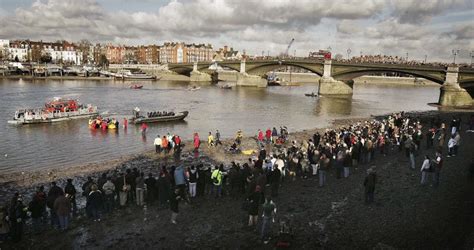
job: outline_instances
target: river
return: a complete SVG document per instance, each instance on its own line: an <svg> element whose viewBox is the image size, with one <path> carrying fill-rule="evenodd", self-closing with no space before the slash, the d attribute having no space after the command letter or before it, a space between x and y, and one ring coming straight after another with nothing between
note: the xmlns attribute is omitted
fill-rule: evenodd
<svg viewBox="0 0 474 250"><path fill-rule="evenodd" d="M304 93L317 91L316 84L288 87L270 87L265 89L251 88L235 88L227 90L204 84L199 91L186 91L191 83L169 81L145 82L142 90L129 89L130 83L126 82L79 80L38 80L34 81L3 79L0 82L0 173L11 173L25 171L44 170L108 160L153 149L153 139L158 134L163 135L169 132L180 135L184 139L191 139L193 132L198 132L202 140L206 139L209 131L215 132L218 128L223 137L232 137L238 129L242 129L245 135L254 135L259 128L263 130L269 127L287 126L290 132L300 130L328 126L332 120L339 118L362 117L396 111L433 110L427 103L437 102L439 94L439 87L398 86L355 86L353 99L304 97ZM54 97L66 97L79 99L81 103L97 105L100 111L120 119L131 116L133 108L139 106L143 111L166 110L182 111L187 109L190 113L184 122L168 124L150 124L146 137L142 137L138 127L130 124L128 130L119 129L116 133L89 130L87 119L59 123L21 126L13 126L6 123L12 118L15 110L26 107L41 107L44 102Z"/></svg>

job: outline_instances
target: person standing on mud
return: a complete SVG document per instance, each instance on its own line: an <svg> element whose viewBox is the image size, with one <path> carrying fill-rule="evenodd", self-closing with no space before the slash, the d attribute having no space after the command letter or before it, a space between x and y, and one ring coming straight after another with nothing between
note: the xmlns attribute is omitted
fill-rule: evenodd
<svg viewBox="0 0 474 250"><path fill-rule="evenodd" d="M367 170L367 176L366 176L364 181L365 193L365 202L369 204L373 202L374 200L374 196L376 181L376 176L375 167L372 167Z"/></svg>
<svg viewBox="0 0 474 250"><path fill-rule="evenodd" d="M215 143L216 147L218 145L222 145L222 143L220 139L221 138L221 134L220 134L219 130L216 130L215 137Z"/></svg>
<svg viewBox="0 0 474 250"><path fill-rule="evenodd" d="M443 159L442 155L440 151L436 152L436 157L432 164L434 164L434 170L433 179L434 187L436 187L439 185L440 177L440 172L443 166Z"/></svg>
<svg viewBox="0 0 474 250"><path fill-rule="evenodd" d="M171 185L170 178L167 174L163 169L160 173L160 174L159 178L157 182L158 189L159 207L163 208L167 206L168 204L169 199L171 190Z"/></svg>
<svg viewBox="0 0 474 250"><path fill-rule="evenodd" d="M263 209L262 217L261 238L265 245L266 244L267 244L269 240L272 235L272 228L274 220L274 216L276 215L276 206L271 199L271 198L268 197L262 207Z"/></svg>
<svg viewBox="0 0 474 250"><path fill-rule="evenodd" d="M214 145L214 137L211 132L209 132L208 137L208 147L213 147Z"/></svg>
<svg viewBox="0 0 474 250"><path fill-rule="evenodd" d="M189 193L191 198L195 198L196 196L196 188L199 177L199 175L195 166L193 165L192 165L189 171L188 179L189 185Z"/></svg>
<svg viewBox="0 0 474 250"><path fill-rule="evenodd" d="M217 168L213 171L211 176L212 184L211 194L215 193L215 197L218 198L222 196L222 184L223 176L222 169L223 171L223 166L222 163L220 167L215 167Z"/></svg>
<svg viewBox="0 0 474 250"><path fill-rule="evenodd" d="M330 159L327 157L325 153L323 153L319 161L319 168L320 166L319 173L319 187L323 187L326 183L326 174L329 168L330 163Z"/></svg>
<svg viewBox="0 0 474 250"><path fill-rule="evenodd" d="M157 194L157 180L153 177L152 173L149 173L148 176L145 181L147 193L146 198L146 202L147 204L151 204L156 200Z"/></svg>
<svg viewBox="0 0 474 250"><path fill-rule="evenodd" d="M159 154L160 152L161 154L161 148L162 140L160 136L161 135L157 135L157 136L154 141L155 151L155 152Z"/></svg>
<svg viewBox="0 0 474 250"><path fill-rule="evenodd" d="M278 197L278 192L281 178L281 174L280 170L276 167L274 167L271 172L269 180L271 187L271 196L274 197Z"/></svg>
<svg viewBox="0 0 474 250"><path fill-rule="evenodd" d="M194 150L197 152L199 150L200 144L200 139L198 134L197 132L195 133L194 134L193 142L194 146Z"/></svg>
<svg viewBox="0 0 474 250"><path fill-rule="evenodd" d="M144 174L142 171L136 179L136 190L135 188L136 194L136 202L137 206L141 206L140 207L144 205L144 201L145 183Z"/></svg>
<svg viewBox="0 0 474 250"><path fill-rule="evenodd" d="M54 206L54 208L58 217L59 223L59 229L63 231L67 230L69 225L70 215L72 207L71 204L70 196L69 194L63 195L65 194L61 194L55 201Z"/></svg>
<svg viewBox="0 0 474 250"><path fill-rule="evenodd" d="M103 206L103 198L102 194L98 189L97 184L96 186L95 184L91 186L91 191L87 199L86 207L89 211L90 217L95 221L99 221L100 223L100 210Z"/></svg>
<svg viewBox="0 0 474 250"><path fill-rule="evenodd" d="M114 184L111 180L111 177L107 177L107 180L102 187L102 189L104 193L105 198L104 205L104 210L107 214L108 213L112 212L114 206L114 202L115 192L116 188Z"/></svg>
<svg viewBox="0 0 474 250"><path fill-rule="evenodd" d="M50 214L51 224L54 228L57 228L59 225L58 217L54 208L54 203L58 196L59 197L62 193L63 195L63 190L59 187L56 184L56 182L52 182L51 185L51 187L48 193L47 200L47 205L50 210Z"/></svg>
<svg viewBox="0 0 474 250"><path fill-rule="evenodd" d="M67 183L64 189L64 192L69 195L68 197L70 201L72 206L72 211L74 217L77 213L76 193L76 190L73 184L72 183L72 179L67 179Z"/></svg>
<svg viewBox="0 0 474 250"><path fill-rule="evenodd" d="M178 215L179 211L179 202L181 198L179 195L180 190L177 187L171 195L170 200L170 209L172 213L171 216L171 223L173 224L177 224L176 219Z"/></svg>
<svg viewBox="0 0 474 250"><path fill-rule="evenodd" d="M422 166L420 170L422 175L421 178L421 185L425 185L428 175L429 171L431 170L430 165L430 159L428 155L425 155L425 158L423 162Z"/></svg>
<svg viewBox="0 0 474 250"><path fill-rule="evenodd" d="M251 194L248 199L250 203L248 212L249 214L249 220L248 225L249 227L258 225L257 224L259 208L260 205L263 201L263 195L261 192L261 187L257 185L254 190Z"/></svg>

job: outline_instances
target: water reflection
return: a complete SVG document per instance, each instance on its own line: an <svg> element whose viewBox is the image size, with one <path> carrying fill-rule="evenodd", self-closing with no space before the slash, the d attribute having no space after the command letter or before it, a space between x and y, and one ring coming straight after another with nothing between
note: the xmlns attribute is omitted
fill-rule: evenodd
<svg viewBox="0 0 474 250"><path fill-rule="evenodd" d="M322 114L326 115L330 114L339 115L350 115L352 111L352 97L346 97L348 96L341 97L337 97L335 96L329 97L322 96L318 98L317 99L315 110L315 114L318 115Z"/></svg>

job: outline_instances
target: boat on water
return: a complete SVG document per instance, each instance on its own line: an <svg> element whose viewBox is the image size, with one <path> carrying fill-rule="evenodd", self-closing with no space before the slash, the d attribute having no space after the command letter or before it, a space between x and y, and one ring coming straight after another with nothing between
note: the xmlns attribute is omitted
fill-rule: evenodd
<svg viewBox="0 0 474 250"><path fill-rule="evenodd" d="M228 85L224 85L219 88L223 89L232 89L232 86Z"/></svg>
<svg viewBox="0 0 474 250"><path fill-rule="evenodd" d="M313 92L311 93L305 93L305 96L310 97L318 97L318 94L317 94Z"/></svg>
<svg viewBox="0 0 474 250"><path fill-rule="evenodd" d="M66 121L74 119L87 118L98 115L98 111L97 106L93 106L90 104L85 105L81 104L76 100L72 99L63 99L58 97L54 97L51 101L47 102L43 108L29 108L21 109L16 111L13 120L8 121L9 124L19 125L28 124L51 123L55 122Z"/></svg>
<svg viewBox="0 0 474 250"><path fill-rule="evenodd" d="M189 113L188 111L184 111L176 113L172 112L149 112L145 115L147 116L140 115L140 110L136 108L133 110L134 116L130 120L131 123L139 124L144 123L155 123L166 122L179 121L183 120L187 117Z"/></svg>
<svg viewBox="0 0 474 250"><path fill-rule="evenodd" d="M143 72L139 71L132 72L131 70L119 70L115 75L116 78L120 78L124 80L156 80L157 78L155 76L149 75Z"/></svg>
<svg viewBox="0 0 474 250"><path fill-rule="evenodd" d="M190 87L186 90L191 91L195 91L200 89L202 87L193 86L191 87Z"/></svg>
<svg viewBox="0 0 474 250"><path fill-rule="evenodd" d="M142 89L143 87L143 85L133 84L135 85L130 86L130 89Z"/></svg>

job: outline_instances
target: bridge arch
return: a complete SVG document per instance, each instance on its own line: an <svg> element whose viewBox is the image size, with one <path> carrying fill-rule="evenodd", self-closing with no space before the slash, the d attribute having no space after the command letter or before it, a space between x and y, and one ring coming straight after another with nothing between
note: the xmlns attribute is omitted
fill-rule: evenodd
<svg viewBox="0 0 474 250"><path fill-rule="evenodd" d="M168 66L168 70L178 73L178 74L190 76L190 75L193 70L193 65L181 64L175 64L177 65ZM208 69L210 65L199 65L198 63L198 68L197 66L198 71L202 71Z"/></svg>
<svg viewBox="0 0 474 250"><path fill-rule="evenodd" d="M427 73L414 72L409 70L395 69L361 69L359 70L355 70L345 71L339 72L332 74L332 77L337 80L347 81L362 76L371 74L388 73L400 73L405 74L412 75L416 77L424 78L439 84L441 85L444 83L445 79L441 77L437 76L434 76Z"/></svg>
<svg viewBox="0 0 474 250"><path fill-rule="evenodd" d="M253 75L258 75L262 77L267 73L276 69L283 68L281 67L288 66L292 66L297 68L301 68L309 71L320 76L324 75L323 74L323 68L321 67L312 67L309 65L302 64L295 62L290 62L280 61L282 62L274 61L276 62L262 64L255 67L250 68L246 69L246 73Z"/></svg>

